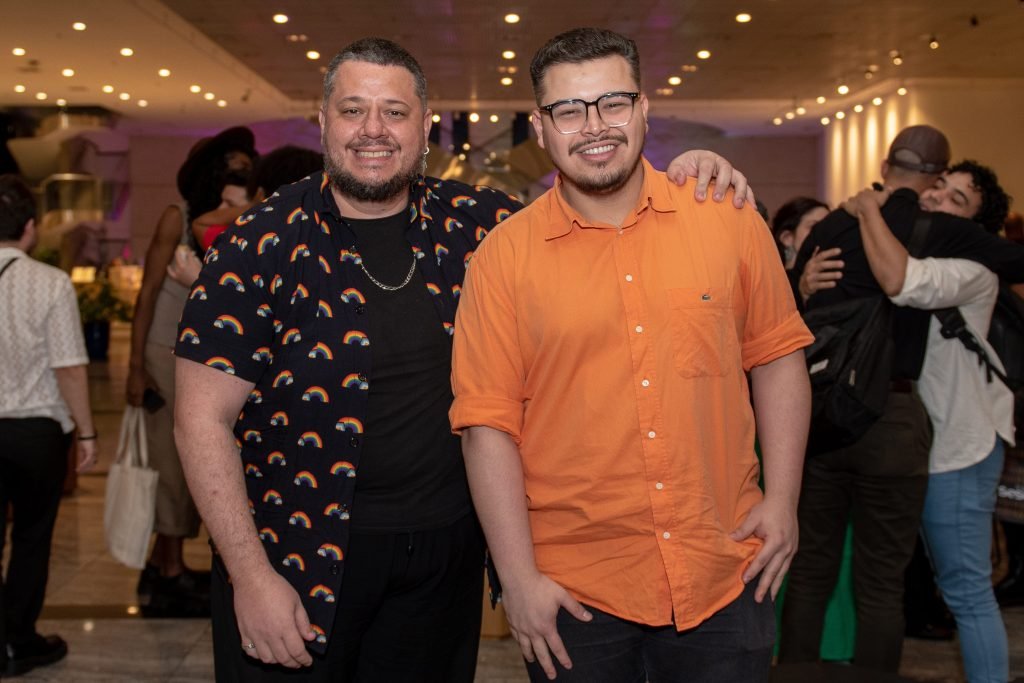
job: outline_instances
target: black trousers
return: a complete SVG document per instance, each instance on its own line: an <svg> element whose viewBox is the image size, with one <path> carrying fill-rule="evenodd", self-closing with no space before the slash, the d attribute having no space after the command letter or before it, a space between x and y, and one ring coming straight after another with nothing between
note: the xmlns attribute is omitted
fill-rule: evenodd
<svg viewBox="0 0 1024 683"><path fill-rule="evenodd" d="M931 426L924 408L916 394L891 393L883 416L854 446L823 454L807 456L798 511L800 545L791 565L782 616L779 662L818 661L827 602L839 574L847 521L853 519L853 575L857 620L854 664L896 673L900 662L904 632L903 598L905 570L913 555L927 488Z"/></svg>
<svg viewBox="0 0 1024 683"><path fill-rule="evenodd" d="M20 419L0 419L0 530L0 558L4 551L9 504L13 513L10 538L11 552L6 574L0 584L0 608L4 616L0 623L0 645L7 643L22 644L32 639L35 634L35 624L41 612L45 596L53 532L67 468L67 458L71 435L63 433L59 423L49 418L24 418Z"/></svg>
<svg viewBox="0 0 1024 683"><path fill-rule="evenodd" d="M482 612L484 539L475 515L469 514L447 527L404 534L351 534L333 629L326 654L313 656L313 666L297 670L265 665L243 653L233 606L233 596L222 562L214 562L211 595L216 680L220 683L265 683L296 680L320 683L407 682L472 683L475 673Z"/></svg>

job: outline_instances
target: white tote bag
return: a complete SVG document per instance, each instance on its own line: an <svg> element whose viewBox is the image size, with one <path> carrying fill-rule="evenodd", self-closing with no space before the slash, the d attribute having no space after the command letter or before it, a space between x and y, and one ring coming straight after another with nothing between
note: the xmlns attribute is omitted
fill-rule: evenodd
<svg viewBox="0 0 1024 683"><path fill-rule="evenodd" d="M127 406L123 417L116 460L110 468L106 490L104 522L108 548L113 558L130 567L140 569L144 567L154 521L158 472L148 467L148 452L143 412L141 407Z"/></svg>

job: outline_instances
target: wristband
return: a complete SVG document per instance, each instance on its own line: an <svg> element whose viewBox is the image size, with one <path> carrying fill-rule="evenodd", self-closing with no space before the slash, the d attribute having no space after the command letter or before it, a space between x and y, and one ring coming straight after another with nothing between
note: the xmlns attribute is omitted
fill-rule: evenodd
<svg viewBox="0 0 1024 683"><path fill-rule="evenodd" d="M90 441L98 439L98 433L94 433L90 435L81 435L77 437L77 441Z"/></svg>

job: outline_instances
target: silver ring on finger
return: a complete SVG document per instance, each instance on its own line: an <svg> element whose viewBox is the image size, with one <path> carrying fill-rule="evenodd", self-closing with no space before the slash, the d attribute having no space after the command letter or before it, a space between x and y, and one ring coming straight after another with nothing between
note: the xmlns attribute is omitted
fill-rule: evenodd
<svg viewBox="0 0 1024 683"><path fill-rule="evenodd" d="M243 649L247 650L248 651L253 651L256 649L256 645L252 642L250 641L249 643L242 645Z"/></svg>

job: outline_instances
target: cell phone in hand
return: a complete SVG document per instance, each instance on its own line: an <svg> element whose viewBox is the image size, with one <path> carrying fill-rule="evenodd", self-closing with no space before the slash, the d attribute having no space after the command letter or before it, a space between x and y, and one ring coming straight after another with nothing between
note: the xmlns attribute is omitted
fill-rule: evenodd
<svg viewBox="0 0 1024 683"><path fill-rule="evenodd" d="M151 388L148 388L144 391L142 404L145 410L150 413L155 413L166 405L165 399L155 390Z"/></svg>

